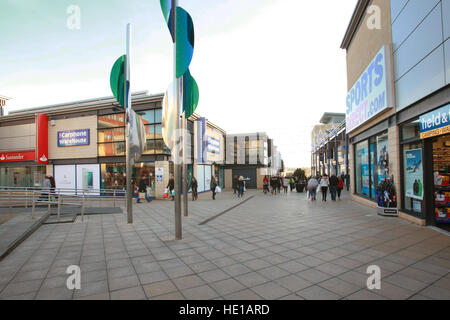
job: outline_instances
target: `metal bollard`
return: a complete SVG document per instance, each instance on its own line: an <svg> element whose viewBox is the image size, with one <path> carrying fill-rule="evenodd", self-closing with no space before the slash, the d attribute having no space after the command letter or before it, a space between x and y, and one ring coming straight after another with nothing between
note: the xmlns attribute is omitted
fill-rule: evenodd
<svg viewBox="0 0 450 320"><path fill-rule="evenodd" d="M59 195L58 199L58 203L57 214L57 218L59 222L60 216L61 202L61 198Z"/></svg>
<svg viewBox="0 0 450 320"><path fill-rule="evenodd" d="M25 191L25 208L29 207L28 206L28 191Z"/></svg>
<svg viewBox="0 0 450 320"><path fill-rule="evenodd" d="M48 211L49 215L51 212L51 205L50 201L51 201L50 195L50 191L49 189L48 198Z"/></svg>
<svg viewBox="0 0 450 320"><path fill-rule="evenodd" d="M11 202L12 201L11 198L11 191L8 191L9 205L9 213L11 214L12 205Z"/></svg>
<svg viewBox="0 0 450 320"><path fill-rule="evenodd" d="M81 211L82 222L84 221L84 217L85 203L85 195L83 190L82 206Z"/></svg>
<svg viewBox="0 0 450 320"><path fill-rule="evenodd" d="M113 198L113 206L115 209L116 205L116 189L114 189Z"/></svg>
<svg viewBox="0 0 450 320"><path fill-rule="evenodd" d="M35 193L33 190L32 203L32 218L34 221L35 217Z"/></svg>

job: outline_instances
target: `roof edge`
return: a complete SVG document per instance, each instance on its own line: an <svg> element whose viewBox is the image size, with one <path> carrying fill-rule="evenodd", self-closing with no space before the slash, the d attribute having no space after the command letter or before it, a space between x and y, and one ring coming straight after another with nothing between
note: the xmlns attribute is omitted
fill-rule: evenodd
<svg viewBox="0 0 450 320"><path fill-rule="evenodd" d="M358 2L356 5L352 16L341 44L340 47L342 49L348 49L351 43L360 23L362 18L363 18L366 11L367 7L371 1L372 0L358 0Z"/></svg>

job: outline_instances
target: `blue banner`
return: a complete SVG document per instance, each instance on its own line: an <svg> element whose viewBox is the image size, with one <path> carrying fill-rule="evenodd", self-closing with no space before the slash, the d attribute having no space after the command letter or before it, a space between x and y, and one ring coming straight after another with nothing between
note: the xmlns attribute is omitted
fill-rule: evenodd
<svg viewBox="0 0 450 320"><path fill-rule="evenodd" d="M57 136L57 143L58 147L76 146L85 145L89 145L90 143L90 129L78 129L76 130L62 131L58 131Z"/></svg>
<svg viewBox="0 0 450 320"><path fill-rule="evenodd" d="M439 135L445 134L450 132L450 104L442 107L438 109L421 116L420 117L420 135L421 139L424 139Z"/></svg>

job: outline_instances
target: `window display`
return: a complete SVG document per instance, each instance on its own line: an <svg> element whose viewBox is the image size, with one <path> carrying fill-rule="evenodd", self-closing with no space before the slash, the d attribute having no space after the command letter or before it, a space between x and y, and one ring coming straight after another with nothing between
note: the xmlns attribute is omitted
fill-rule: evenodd
<svg viewBox="0 0 450 320"><path fill-rule="evenodd" d="M450 223L450 135L446 135L438 138L433 138L433 158L434 180L434 202L435 220L439 223Z"/></svg>
<svg viewBox="0 0 450 320"><path fill-rule="evenodd" d="M4 186L23 187L41 187L46 174L46 170L45 166L29 166L27 167L0 167L0 185Z"/></svg>

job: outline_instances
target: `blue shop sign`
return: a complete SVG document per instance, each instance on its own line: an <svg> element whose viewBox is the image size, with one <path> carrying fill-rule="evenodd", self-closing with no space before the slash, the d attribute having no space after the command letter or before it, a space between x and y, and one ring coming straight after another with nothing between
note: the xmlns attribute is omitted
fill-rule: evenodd
<svg viewBox="0 0 450 320"><path fill-rule="evenodd" d="M58 141L57 140L58 147L76 146L85 145L89 145L90 143L90 129L79 129L75 130L63 131L58 131L57 137Z"/></svg>
<svg viewBox="0 0 450 320"><path fill-rule="evenodd" d="M450 104L442 107L438 109L421 116L420 119L420 138L423 139L445 134L450 133Z"/></svg>

